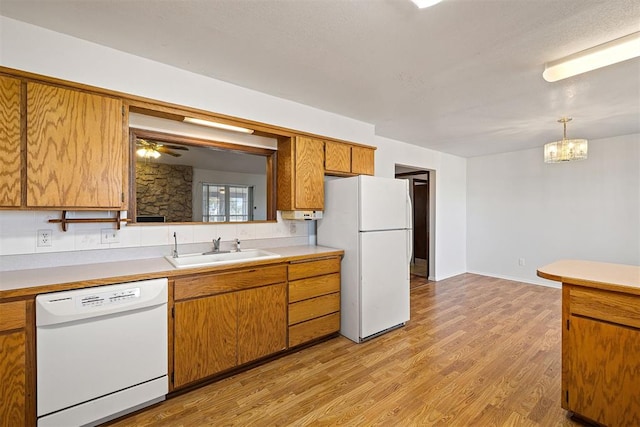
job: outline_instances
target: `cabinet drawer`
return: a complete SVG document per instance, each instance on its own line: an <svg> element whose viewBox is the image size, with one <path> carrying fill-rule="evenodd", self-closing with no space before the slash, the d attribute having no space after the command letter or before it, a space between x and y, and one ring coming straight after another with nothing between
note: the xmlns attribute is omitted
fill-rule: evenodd
<svg viewBox="0 0 640 427"><path fill-rule="evenodd" d="M571 313L605 321L633 327L640 328L640 297L620 293L575 287L571 287L570 292L570 309Z"/></svg>
<svg viewBox="0 0 640 427"><path fill-rule="evenodd" d="M289 282L289 302L291 303L307 299L340 291L340 274L338 273L331 274L298 280Z"/></svg>
<svg viewBox="0 0 640 427"><path fill-rule="evenodd" d="M287 269L286 265L278 265L276 266L263 267L226 273L207 274L184 278L175 279L174 299L178 300L234 291L272 284L286 282L286 273Z"/></svg>
<svg viewBox="0 0 640 427"><path fill-rule="evenodd" d="M16 301L7 303L0 304L0 331L6 331L16 329L24 328L26 324L26 301Z"/></svg>
<svg viewBox="0 0 640 427"><path fill-rule="evenodd" d="M289 281L326 274L335 273L340 271L340 257L333 257L331 258L327 258L311 261L290 264L288 270L288 277Z"/></svg>
<svg viewBox="0 0 640 427"><path fill-rule="evenodd" d="M339 331L340 327L340 313L334 313L329 315L318 318L289 327L289 348L335 332Z"/></svg>
<svg viewBox="0 0 640 427"><path fill-rule="evenodd" d="M335 293L326 295L306 300L289 305L289 325L295 324L332 313L336 312L340 310L340 293Z"/></svg>

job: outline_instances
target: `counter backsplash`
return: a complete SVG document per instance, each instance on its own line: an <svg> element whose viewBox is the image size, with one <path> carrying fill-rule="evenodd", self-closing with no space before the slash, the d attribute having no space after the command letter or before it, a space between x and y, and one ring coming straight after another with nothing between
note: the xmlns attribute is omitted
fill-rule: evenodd
<svg viewBox="0 0 640 427"><path fill-rule="evenodd" d="M174 245L159 245L155 246L143 246L119 248L72 251L8 255L0 256L0 272L6 271L88 264L93 263L110 262L161 257L171 254ZM248 239L242 240L242 248L263 248L305 245L310 243L307 234L300 236L258 239ZM179 253L188 253L203 252L211 250L212 242L183 243L179 241ZM233 240L221 240L221 250L230 250L233 245Z"/></svg>

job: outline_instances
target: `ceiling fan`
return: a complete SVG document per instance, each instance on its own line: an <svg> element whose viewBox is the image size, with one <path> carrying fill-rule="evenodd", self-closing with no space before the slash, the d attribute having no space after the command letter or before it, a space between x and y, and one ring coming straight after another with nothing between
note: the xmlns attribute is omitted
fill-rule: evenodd
<svg viewBox="0 0 640 427"><path fill-rule="evenodd" d="M183 146L173 145L165 145L161 143L149 140L138 138L136 142L136 145L138 148L136 152L138 156L145 158L152 158L156 159L160 157L161 154L166 154L170 155L174 157L180 157L182 154L174 152L173 150L188 150L188 148Z"/></svg>

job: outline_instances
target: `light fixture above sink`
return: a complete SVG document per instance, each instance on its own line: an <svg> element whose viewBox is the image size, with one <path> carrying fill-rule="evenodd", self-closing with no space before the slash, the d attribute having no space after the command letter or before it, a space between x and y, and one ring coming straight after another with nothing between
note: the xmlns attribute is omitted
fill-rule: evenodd
<svg viewBox="0 0 640 427"><path fill-rule="evenodd" d="M272 259L281 257L281 255L259 249L246 249L241 251L222 253L197 253L181 255L178 257L168 256L164 257L176 268L191 268L209 266L223 265L244 262Z"/></svg>

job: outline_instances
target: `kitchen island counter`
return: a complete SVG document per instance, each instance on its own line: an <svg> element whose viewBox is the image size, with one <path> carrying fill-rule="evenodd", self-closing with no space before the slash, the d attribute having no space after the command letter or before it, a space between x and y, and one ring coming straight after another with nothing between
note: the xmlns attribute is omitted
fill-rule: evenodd
<svg viewBox="0 0 640 427"><path fill-rule="evenodd" d="M579 260L561 260L541 267L537 271L537 275L543 278L569 284L582 286L599 289L629 293L631 294L640 295L640 266L608 263Z"/></svg>
<svg viewBox="0 0 640 427"><path fill-rule="evenodd" d="M636 266L576 260L562 260L543 267L537 270L540 277L562 282L562 382L561 407L584 419L611 427L637 425L640 418L640 395L637 390L640 379L640 281L640 267Z"/></svg>

